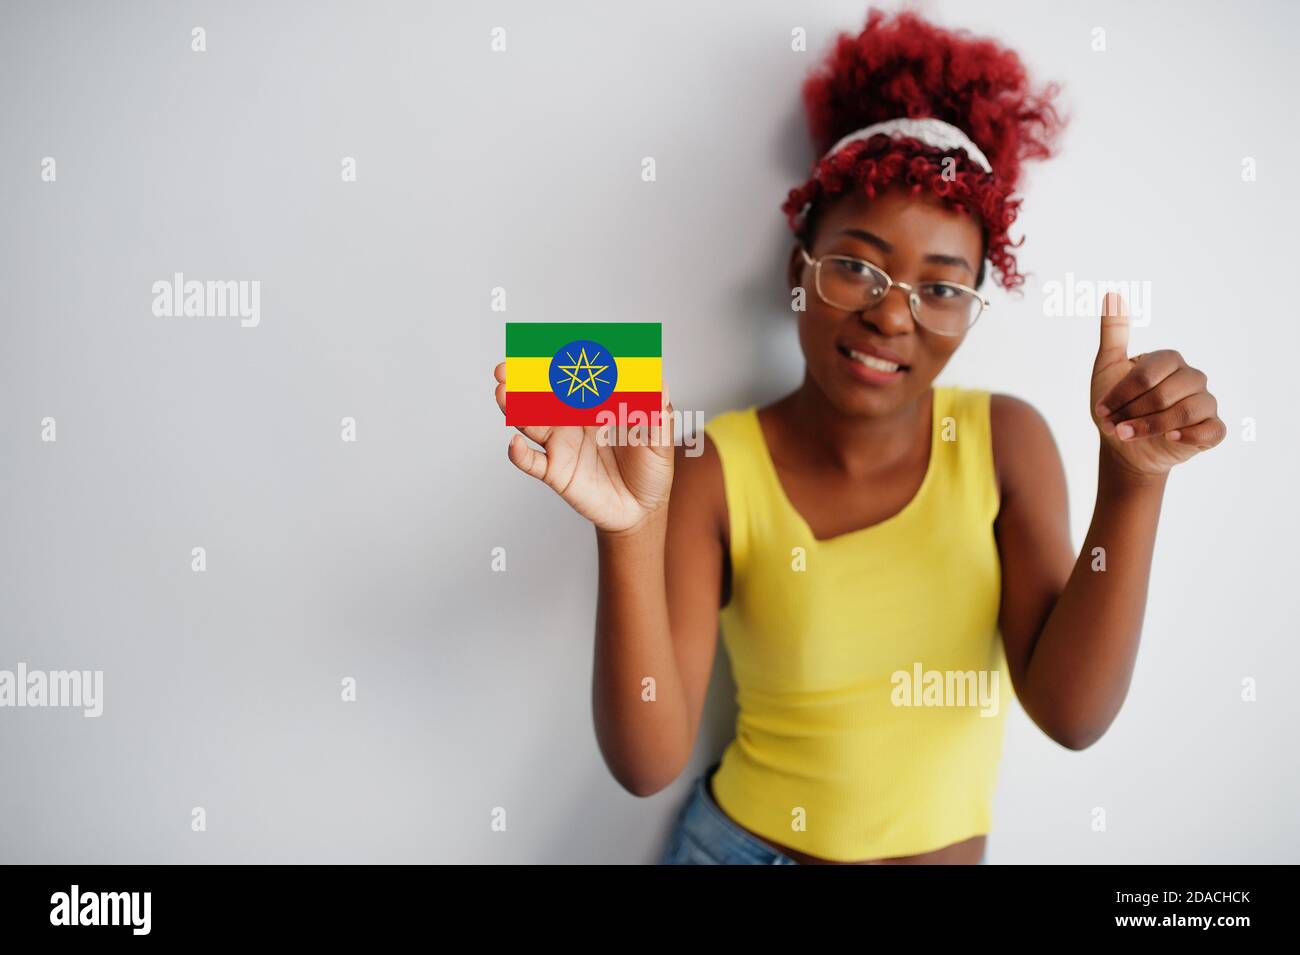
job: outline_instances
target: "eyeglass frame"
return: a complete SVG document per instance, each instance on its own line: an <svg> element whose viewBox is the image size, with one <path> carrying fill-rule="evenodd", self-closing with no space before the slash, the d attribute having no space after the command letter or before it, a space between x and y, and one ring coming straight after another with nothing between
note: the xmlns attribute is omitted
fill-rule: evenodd
<svg viewBox="0 0 1300 955"><path fill-rule="evenodd" d="M950 286L971 294L980 304L980 310L961 332L947 332L931 328L919 319L917 312L919 305L914 284L896 281L883 269L864 259L837 253L829 253L815 258L810 255L804 244L800 243L799 248L806 264L814 267L814 288L823 303L842 310L869 311L881 304L890 290L896 287L907 292L909 311L915 323L933 333L951 337L967 334L992 303L975 289L965 285L947 280L936 280L928 284ZM820 269L824 259L839 259L860 263L883 278L886 284L876 300L859 309L849 309L828 300L820 288Z"/></svg>

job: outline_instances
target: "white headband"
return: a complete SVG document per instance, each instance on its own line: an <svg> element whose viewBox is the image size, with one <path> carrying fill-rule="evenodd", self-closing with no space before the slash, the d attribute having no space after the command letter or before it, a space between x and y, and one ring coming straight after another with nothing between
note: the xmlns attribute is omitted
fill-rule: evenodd
<svg viewBox="0 0 1300 955"><path fill-rule="evenodd" d="M960 149L988 174L992 172L991 165L982 150L960 129L944 121L932 118L917 119L907 118L899 118L877 123L858 130L842 138L827 150L822 159L831 156L850 143L867 139L879 133L887 134L893 138L908 137L914 138L926 144L943 150ZM811 201L805 204L801 214L806 214L811 205Z"/></svg>
<svg viewBox="0 0 1300 955"><path fill-rule="evenodd" d="M960 149L987 173L992 173L992 167L984 153L962 130L944 121L933 118L914 119L910 118L898 118L873 124L849 134L838 141L826 152L823 158L833 155L851 142L868 139L877 134L886 134L894 138L907 137L914 138L926 144L943 150Z"/></svg>

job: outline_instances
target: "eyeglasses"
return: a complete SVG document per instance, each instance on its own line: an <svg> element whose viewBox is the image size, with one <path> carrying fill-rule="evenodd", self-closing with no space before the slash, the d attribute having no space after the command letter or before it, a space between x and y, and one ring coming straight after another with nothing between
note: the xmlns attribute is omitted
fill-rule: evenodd
<svg viewBox="0 0 1300 955"><path fill-rule="evenodd" d="M954 282L934 281L914 285L895 281L880 268L865 260L843 255L824 255L813 259L801 244L800 250L806 263L814 267L815 288L821 301L835 308L856 312L870 310L881 303L890 289L896 286L906 292L912 317L922 327L941 335L958 336L970 329L990 303L974 289Z"/></svg>

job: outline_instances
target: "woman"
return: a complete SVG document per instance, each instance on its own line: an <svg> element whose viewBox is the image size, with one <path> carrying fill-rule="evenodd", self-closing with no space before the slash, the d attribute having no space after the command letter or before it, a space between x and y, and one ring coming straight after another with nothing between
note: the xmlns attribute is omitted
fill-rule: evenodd
<svg viewBox="0 0 1300 955"><path fill-rule="evenodd" d="M1082 551L1071 552L1063 466L1047 425L1030 404L1010 396L933 383L987 305L980 291L988 262L1005 289L1022 285L1008 231L1021 201L1014 195L1022 159L1048 157L1060 126L1052 87L1033 91L1017 56L991 42L937 28L914 15L871 12L861 35L843 36L803 90L819 163L783 206L796 236L787 270L807 372L798 390L764 407L726 413L708 424L704 454L691 458L661 442L610 448L592 428L526 428L510 441L509 460L554 489L595 527L600 566L593 695L598 742L612 774L634 795L658 793L682 772L694 747L720 619L738 687L737 734L718 765L697 780L662 858L666 863L969 863L982 862L1010 689L1043 732L1066 748L1085 749L1107 730L1126 696L1137 649L1161 498L1169 469L1221 441L1227 432L1202 374L1170 349L1129 357L1127 317L1118 296L1105 299L1088 406L1100 433L1097 501ZM497 399L504 408L505 365L499 365Z"/></svg>

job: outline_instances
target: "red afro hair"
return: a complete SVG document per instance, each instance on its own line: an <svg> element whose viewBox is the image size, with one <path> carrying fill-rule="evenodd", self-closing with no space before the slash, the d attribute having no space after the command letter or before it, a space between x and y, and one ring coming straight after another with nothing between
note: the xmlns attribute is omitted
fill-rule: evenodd
<svg viewBox="0 0 1300 955"><path fill-rule="evenodd" d="M910 11L890 16L873 8L860 35L840 34L825 62L804 81L803 98L813 145L819 156L841 138L870 124L901 117L940 119L959 128L986 154L993 171L988 174L959 150L943 150L912 139L879 135L849 144L832 156L815 161L810 179L790 192L782 208L794 233L811 243L815 214L829 198L850 190L863 190L872 197L885 188L900 185L915 193L926 191L978 217L984 234L986 259L996 270L998 284L1011 291L1024 283L1013 252L1024 239L1012 243L1008 232L1023 201L1015 195L1023 160L1050 158L1055 138L1065 125L1052 102L1060 89L1057 83L1033 90L1018 54L990 40L935 26Z"/></svg>

